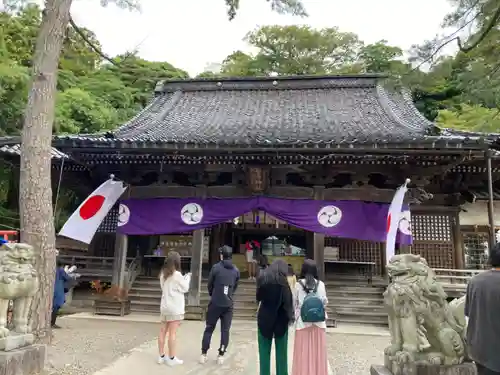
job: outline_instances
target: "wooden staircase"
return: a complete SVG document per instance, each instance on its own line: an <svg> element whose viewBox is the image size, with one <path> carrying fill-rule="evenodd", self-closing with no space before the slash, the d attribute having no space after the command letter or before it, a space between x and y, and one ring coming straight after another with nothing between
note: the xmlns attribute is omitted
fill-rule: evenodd
<svg viewBox="0 0 500 375"><path fill-rule="evenodd" d="M129 294L130 306L130 311L133 313L160 314L161 291L158 278L140 276L135 281ZM255 281L245 280L240 280L238 288L234 296L234 319L243 320L255 320L257 315L256 288ZM201 307L186 306L186 320L203 320L206 308L209 301L209 297L206 283L203 279L201 289ZM329 306L327 310L329 318L327 322L327 326L335 326L334 313Z"/></svg>
<svg viewBox="0 0 500 375"><path fill-rule="evenodd" d="M152 314L159 316L160 312L161 294L161 290L158 278L154 277L139 276L133 284L129 293L130 309L131 313ZM201 307L186 306L186 311L185 318L188 320L203 320L204 318L205 308L209 300L203 301Z"/></svg>
<svg viewBox="0 0 500 375"><path fill-rule="evenodd" d="M359 277L340 276L326 281L327 294L329 301L328 305L337 323L357 324L387 327L388 323L387 313L384 308L383 293L386 287L386 282L381 278L373 278L371 285L366 279Z"/></svg>
<svg viewBox="0 0 500 375"><path fill-rule="evenodd" d="M135 281L129 293L129 299L131 303L130 309L132 313L160 314L161 291L158 278L140 276ZM241 281L234 297L235 305L234 318L246 320L255 318L257 309L257 305L255 301L255 282L251 281ZM191 320L200 320L204 319L204 314L210 298L209 299L206 280L203 280L201 287L201 304L200 308L190 306L186 306L186 319Z"/></svg>

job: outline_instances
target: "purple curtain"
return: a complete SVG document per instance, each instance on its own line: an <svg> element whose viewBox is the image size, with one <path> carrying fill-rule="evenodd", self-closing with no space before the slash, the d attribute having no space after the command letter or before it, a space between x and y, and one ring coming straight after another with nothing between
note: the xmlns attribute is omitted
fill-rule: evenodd
<svg viewBox="0 0 500 375"><path fill-rule="evenodd" d="M191 198L183 199L167 198L145 199L129 199L121 202L119 210L118 232L130 235L154 235L185 232L208 227L231 220L253 210L262 210L294 226L310 231L324 234L331 237L341 237L372 241L385 241L387 216L389 205L380 203L353 201L327 201L271 198L267 197L220 199L211 198L207 199ZM411 243L411 234L408 207L404 207L400 221L400 231L398 235L398 242L405 244Z"/></svg>

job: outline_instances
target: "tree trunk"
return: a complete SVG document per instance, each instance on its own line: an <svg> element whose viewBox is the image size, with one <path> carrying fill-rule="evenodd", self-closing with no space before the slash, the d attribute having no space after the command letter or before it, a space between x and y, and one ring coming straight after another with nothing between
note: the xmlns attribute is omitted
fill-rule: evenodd
<svg viewBox="0 0 500 375"><path fill-rule="evenodd" d="M33 245L37 253L36 266L40 279L40 287L31 307L31 319L33 330L39 341L45 342L50 340L50 320L53 297L55 270L55 233L53 217L51 179L51 152L52 132L54 117L58 62L66 29L69 21L70 7L73 0L46 0L41 24L34 53L32 79L26 110L22 135L19 196L21 241Z"/></svg>

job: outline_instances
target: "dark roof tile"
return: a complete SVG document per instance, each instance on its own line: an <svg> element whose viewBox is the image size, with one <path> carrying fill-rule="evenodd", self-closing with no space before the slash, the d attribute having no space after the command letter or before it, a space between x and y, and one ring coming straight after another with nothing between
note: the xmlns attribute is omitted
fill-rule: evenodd
<svg viewBox="0 0 500 375"><path fill-rule="evenodd" d="M170 143L265 144L276 144L362 142L397 142L422 138L434 125L416 114L406 103L407 99L400 95L388 94L373 77L362 77L348 78L331 77L322 79L307 80L301 79L269 82L269 79L255 87L255 82L223 82L219 87L215 81L166 83L151 103L137 116L114 132L115 140L158 141Z"/></svg>
<svg viewBox="0 0 500 375"><path fill-rule="evenodd" d="M442 134L440 129L421 115L414 106L409 95L385 89L380 83L380 75L362 75L358 76L270 77L184 80L162 82L157 85L154 99L136 116L110 134L63 136L60 140L102 145L124 143L148 144L246 146L278 146L348 144L451 143L456 147L462 147L464 138L460 135ZM481 144L482 136L466 137L470 144Z"/></svg>

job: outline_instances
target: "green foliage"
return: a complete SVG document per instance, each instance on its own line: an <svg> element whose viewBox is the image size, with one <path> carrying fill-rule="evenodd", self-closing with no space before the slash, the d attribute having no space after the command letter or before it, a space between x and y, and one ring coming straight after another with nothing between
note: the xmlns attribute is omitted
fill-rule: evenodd
<svg viewBox="0 0 500 375"><path fill-rule="evenodd" d="M463 130L492 133L497 133L500 129L500 114L499 110L486 108L482 106L462 104L457 108L453 110L449 109L441 110L436 118L437 123L444 127L453 128Z"/></svg>
<svg viewBox="0 0 500 375"><path fill-rule="evenodd" d="M19 134L22 126L22 116L24 111L24 107L27 95L27 90L30 77L28 69L15 63L15 62L9 59L4 59L0 58L0 135L15 135Z"/></svg>
<svg viewBox="0 0 500 375"><path fill-rule="evenodd" d="M308 15L302 3L302 1L298 0L265 0L271 5L271 9L281 14L290 14L304 17ZM230 20L234 19L238 10L240 6L240 0L225 0L226 5L227 9L227 13Z"/></svg>
<svg viewBox="0 0 500 375"><path fill-rule="evenodd" d="M56 117L53 130L57 133L89 133L112 129L124 122L145 106L151 97L156 82L161 79L176 78L187 78L187 73L165 62L149 62L134 55L120 56L115 59L117 66L102 62L102 56L95 50L102 47L92 31L84 29L76 30L68 26L59 63ZM14 11L0 13L0 135L14 135L20 133L30 77L31 60L41 19L41 9L36 5L29 4ZM127 7L136 7L137 3L132 1L122 1L119 5Z"/></svg>
<svg viewBox="0 0 500 375"><path fill-rule="evenodd" d="M117 121L117 111L107 102L95 96L91 93L75 87L64 91L58 94L56 110L55 132L72 134L83 133L94 133L105 130L110 130Z"/></svg>

